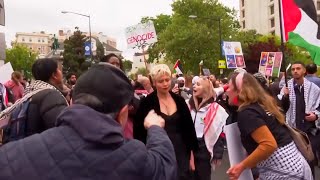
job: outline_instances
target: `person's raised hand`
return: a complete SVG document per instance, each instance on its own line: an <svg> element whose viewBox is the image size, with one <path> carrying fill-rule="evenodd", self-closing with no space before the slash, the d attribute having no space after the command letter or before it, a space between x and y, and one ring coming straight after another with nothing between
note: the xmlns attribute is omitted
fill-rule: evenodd
<svg viewBox="0 0 320 180"><path fill-rule="evenodd" d="M150 127L154 125L159 126L163 128L165 124L165 123L164 119L160 116L156 114L154 110L151 110L145 118L144 123L144 127L147 129L151 128Z"/></svg>

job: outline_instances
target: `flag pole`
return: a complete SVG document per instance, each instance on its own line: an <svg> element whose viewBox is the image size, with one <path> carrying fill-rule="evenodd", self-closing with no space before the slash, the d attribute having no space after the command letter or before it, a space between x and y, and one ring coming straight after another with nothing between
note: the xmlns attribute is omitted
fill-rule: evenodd
<svg viewBox="0 0 320 180"><path fill-rule="evenodd" d="M282 20L283 16L282 5L282 0L277 1L279 2L279 14L280 30L281 44L280 49L282 53L283 57L282 63L283 67L287 68L286 67L286 66L285 49L284 40L285 36L284 38L283 23L283 18ZM288 83L287 72L286 70L284 71L285 83L286 87L288 87Z"/></svg>

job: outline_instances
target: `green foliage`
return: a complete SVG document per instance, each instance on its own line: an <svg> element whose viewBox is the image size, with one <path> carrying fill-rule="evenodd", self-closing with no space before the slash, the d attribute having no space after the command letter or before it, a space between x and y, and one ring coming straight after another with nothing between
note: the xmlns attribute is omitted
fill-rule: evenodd
<svg viewBox="0 0 320 180"><path fill-rule="evenodd" d="M220 49L218 21L219 17L221 20L221 24L222 40L229 40L229 36L235 33L239 26L236 17L236 11L229 8L223 5L216 0L176 0L172 5L173 10L172 21L163 32L158 33L159 40L156 45L158 50L163 50L166 54L166 60L173 63L178 59L180 59L183 65L184 71L191 71L198 74L199 70L198 64L202 60L204 60L204 67L209 68L211 72L217 73L218 58L220 60ZM195 14L198 18L192 20L189 16Z"/></svg>
<svg viewBox="0 0 320 180"><path fill-rule="evenodd" d="M127 72L131 71L132 67L132 61L128 60L123 60L123 68L125 72Z"/></svg>
<svg viewBox="0 0 320 180"><path fill-rule="evenodd" d="M11 62L11 64L14 70L17 71L24 72L24 76L28 78L31 78L32 76L32 71L31 73L32 66L36 59L38 55L39 54L35 53L27 47L28 46L18 44L14 44L12 48L13 49L6 49L6 58L5 62Z"/></svg>
<svg viewBox="0 0 320 180"><path fill-rule="evenodd" d="M146 75L148 74L146 68L139 68L136 73L138 75L148 76Z"/></svg>
<svg viewBox="0 0 320 180"><path fill-rule="evenodd" d="M90 67L91 63L85 61L86 59L85 55L84 44L88 39L85 35L83 35L81 31L77 28L76 30L72 36L64 41L64 50L65 48L63 55L64 58L63 63L63 70L66 75L69 72L75 72L79 75Z"/></svg>

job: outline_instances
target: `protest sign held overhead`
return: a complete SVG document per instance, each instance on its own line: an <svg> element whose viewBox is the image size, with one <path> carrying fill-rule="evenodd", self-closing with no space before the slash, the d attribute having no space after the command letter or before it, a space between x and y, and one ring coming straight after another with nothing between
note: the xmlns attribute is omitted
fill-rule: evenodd
<svg viewBox="0 0 320 180"><path fill-rule="evenodd" d="M126 39L128 48L137 48L139 49L143 47L154 43L157 42L157 36L154 25L152 21L148 21L148 22L141 24L139 24L126 28Z"/></svg>
<svg viewBox="0 0 320 180"><path fill-rule="evenodd" d="M282 52L262 52L261 55L259 66L259 72L263 74L268 77L279 77L281 67L283 56Z"/></svg>
<svg viewBox="0 0 320 180"><path fill-rule="evenodd" d="M242 50L240 42L230 42L224 41L223 44L223 48L227 63L227 67L228 69L239 68L244 68L246 67Z"/></svg>

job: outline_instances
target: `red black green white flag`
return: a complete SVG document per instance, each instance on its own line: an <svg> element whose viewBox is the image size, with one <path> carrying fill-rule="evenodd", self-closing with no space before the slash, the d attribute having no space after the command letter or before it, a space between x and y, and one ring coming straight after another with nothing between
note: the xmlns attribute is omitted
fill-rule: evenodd
<svg viewBox="0 0 320 180"><path fill-rule="evenodd" d="M286 41L292 44L306 49L310 53L311 57L316 64L320 65L320 31L319 24L317 20L317 13L314 2L313 0L281 0L282 14L282 23L283 30L282 34Z"/></svg>
<svg viewBox="0 0 320 180"><path fill-rule="evenodd" d="M175 73L179 75L183 74L182 66L180 62L180 60L177 60L174 66L174 69Z"/></svg>

